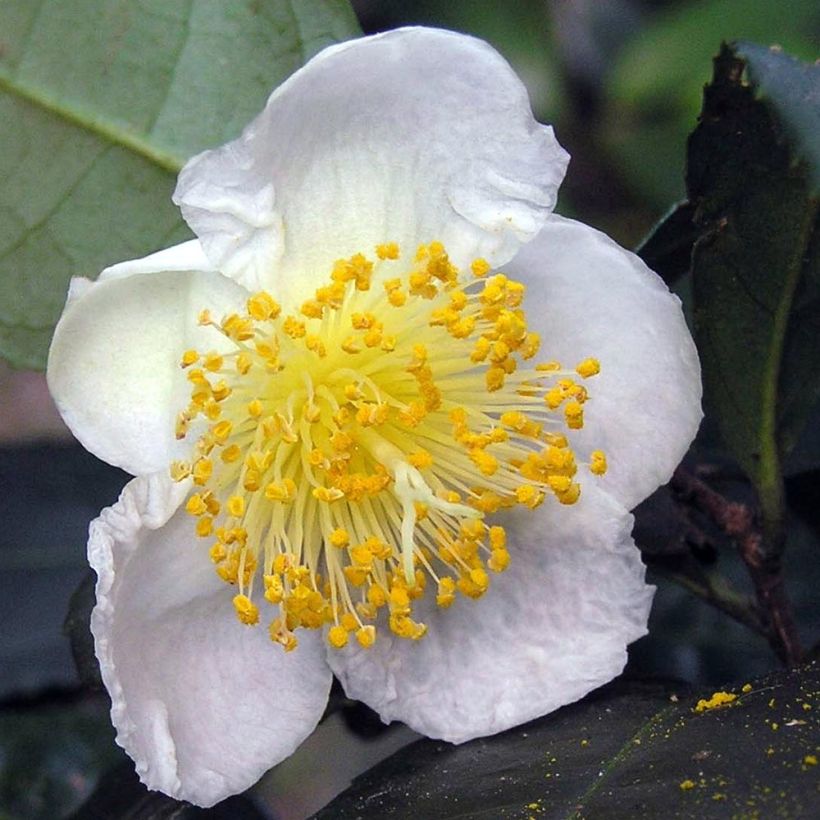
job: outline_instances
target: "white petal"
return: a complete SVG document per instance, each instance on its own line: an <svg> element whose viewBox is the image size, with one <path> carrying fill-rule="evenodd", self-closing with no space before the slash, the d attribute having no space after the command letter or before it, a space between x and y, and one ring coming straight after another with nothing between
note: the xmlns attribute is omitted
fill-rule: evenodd
<svg viewBox="0 0 820 820"><path fill-rule="evenodd" d="M377 711L385 722L398 719L425 735L457 742L501 731L545 714L579 698L617 675L626 663L626 645L644 634L654 588L644 585L644 566L629 534L633 518L605 493L591 490L572 508L547 503L535 513L509 515L508 543L513 561L505 573L492 577L489 591L478 602L459 597L449 610L439 610L429 594L419 603L419 618L429 626L427 635L417 642L396 638L383 628L372 649L329 650L329 662L350 697L361 699Z"/></svg>
<svg viewBox="0 0 820 820"><path fill-rule="evenodd" d="M288 756L314 728L326 705L331 679L320 634L301 634L298 650L288 654L270 641L265 626L245 627L237 621L231 602L233 591L217 578L203 542L194 537L191 517L176 509L186 488L157 475L137 478L127 485L118 503L104 511L90 527L89 561L97 573L97 604L90 620L103 679L112 699L112 718L119 743L135 761L139 777L148 787L205 807L251 786L268 768Z"/></svg>
<svg viewBox="0 0 820 820"><path fill-rule="evenodd" d="M218 320L224 313L239 309L247 298L247 292L229 278L213 273L189 271L154 273L149 262L145 273L136 267L130 273L93 283L82 280L71 288L71 297L56 328L50 351L47 374L49 386L61 415L78 440L96 456L133 474L145 474L166 468L172 459L186 456L191 445L174 439L174 418L187 405L189 388L178 361L185 348L218 349L224 338L212 329L197 326L199 310L211 309Z"/></svg>
<svg viewBox="0 0 820 820"><path fill-rule="evenodd" d="M677 297L669 293L664 283L636 256L590 226L553 215L534 241L525 247L504 270L528 285L525 307L531 326L542 334L541 357L557 360L570 369L587 356L600 359L602 373L584 382L591 396L584 410L585 428L572 435L572 444L582 455L599 448L608 456L609 470L605 477L596 480L630 510L668 479L690 446L702 417L700 402L702 394L698 356Z"/></svg>
<svg viewBox="0 0 820 820"><path fill-rule="evenodd" d="M458 265L480 255L499 263L509 259L520 244L535 235L554 205L568 159L549 128L534 121L524 87L508 65L487 43L463 35L433 29L407 28L328 47L276 90L261 114L237 141L195 157L183 170L174 197L215 265L250 288L268 287L281 299L298 299L327 277L332 260L360 251L371 254L374 244L397 240L411 254L419 242L443 241Z"/></svg>
<svg viewBox="0 0 820 820"><path fill-rule="evenodd" d="M159 251L142 258L117 263L104 269L96 281L130 276L135 274L156 273L170 271L215 271L198 240L194 239Z"/></svg>

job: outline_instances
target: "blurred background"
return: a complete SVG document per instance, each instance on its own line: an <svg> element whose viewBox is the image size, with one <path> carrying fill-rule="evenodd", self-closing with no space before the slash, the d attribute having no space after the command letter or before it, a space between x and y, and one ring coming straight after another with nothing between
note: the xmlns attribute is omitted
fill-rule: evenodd
<svg viewBox="0 0 820 820"><path fill-rule="evenodd" d="M657 220L684 196L685 139L696 123L703 85L711 76L711 60L722 39L747 39L767 45L776 43L803 60L815 60L820 40L820 5L814 0L525 0L511 3L486 0L356 0L353 4L365 34L411 24L433 25L475 34L496 46L527 84L537 118L554 125L559 140L573 156L557 210L603 229L627 247L635 248ZM92 790L101 773L124 759L113 744L105 697L80 688L63 622L71 596L87 573L84 552L88 521L116 498L127 476L101 463L73 443L50 402L42 374L15 371L0 361L0 640L0 818L68 816ZM669 581L660 579L649 635L634 645L627 674L676 680L686 684L715 684L751 678L777 665L764 641ZM378 721L361 708L348 708L332 716L303 750L273 772L257 790L256 810L244 806L222 816L262 816L258 812L295 820L320 807L356 773L413 736L404 729L379 730ZM790 484L795 516L787 559L790 588L807 644L817 639L811 608L820 581L814 547L818 524L813 486L797 479ZM721 562L721 570L743 587L748 582L730 549L702 558ZM716 453L717 443L707 423L698 445L700 454ZM339 766L327 767L328 748ZM311 770L309 787L300 773ZM679 289L686 300L685 279Z"/></svg>

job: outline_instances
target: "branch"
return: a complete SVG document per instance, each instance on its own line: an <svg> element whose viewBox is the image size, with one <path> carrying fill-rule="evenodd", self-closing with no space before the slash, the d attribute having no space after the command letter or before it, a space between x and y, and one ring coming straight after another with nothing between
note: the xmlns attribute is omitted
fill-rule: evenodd
<svg viewBox="0 0 820 820"><path fill-rule="evenodd" d="M682 571L662 561L652 561L651 565L653 569L686 589L691 593L734 619L768 641L772 641L772 631L767 618L753 600L739 592L723 579L717 579L704 573L697 573Z"/></svg>
<svg viewBox="0 0 820 820"><path fill-rule="evenodd" d="M734 543L751 576L759 605L766 614L771 625L768 636L770 645L783 662L789 666L800 664L803 654L793 617L791 604L786 593L781 561L782 544L768 545L764 540L756 515L747 505L730 501L680 466L669 483L681 501L686 502L707 515Z"/></svg>

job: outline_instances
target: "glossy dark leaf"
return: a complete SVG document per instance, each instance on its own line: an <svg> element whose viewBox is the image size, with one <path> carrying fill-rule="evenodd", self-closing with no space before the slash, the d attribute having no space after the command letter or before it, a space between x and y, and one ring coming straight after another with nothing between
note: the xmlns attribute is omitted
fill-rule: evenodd
<svg viewBox="0 0 820 820"><path fill-rule="evenodd" d="M646 264L663 278L667 285L672 285L690 270L692 249L698 233L693 221L694 209L690 202L683 202L672 209L657 225L636 251Z"/></svg>
<svg viewBox="0 0 820 820"><path fill-rule="evenodd" d="M138 780L132 761L126 760L106 773L91 796L70 816L69 820L266 820L265 815L255 808L251 800L244 796L234 796L209 809L200 809L186 802L179 801L158 792L150 791Z"/></svg>
<svg viewBox="0 0 820 820"><path fill-rule="evenodd" d="M689 141L687 186L700 236L693 248L693 284L695 331L703 367L707 404L716 414L725 442L757 487L769 517L777 517L782 506L779 485L783 457L790 452L820 394L820 241L816 201L811 194L811 164L800 160L806 153L796 149L776 109L748 79L746 62L733 50L725 46L715 61L714 81L705 89L702 119ZM802 99L805 106L820 106L820 74L814 96ZM755 50L755 73L772 52ZM807 94L805 87L795 80L795 93ZM800 64L792 60L794 71L800 73Z"/></svg>
<svg viewBox="0 0 820 820"><path fill-rule="evenodd" d="M778 42L787 52L808 60L816 59L819 21L816 0L697 0L697 2L642 3L642 25L633 27L634 35L617 54L606 76L607 121L600 135L614 155L621 173L660 209L683 194L682 178L686 140L696 121L703 85L709 78L709 61L714 55L721 40L741 39L764 43Z"/></svg>
<svg viewBox="0 0 820 820"><path fill-rule="evenodd" d="M62 702L30 702L24 707L0 710L0 819L59 820L70 817L74 820L264 820L265 816L244 796L232 797L206 811L149 790L139 782L133 764L115 744L109 717L109 704L106 697L64 697Z"/></svg>
<svg viewBox="0 0 820 820"><path fill-rule="evenodd" d="M740 42L737 49L738 55L747 63L749 78L756 88L759 98L766 100L789 133L796 158L807 163L813 188L812 192L816 197L820 192L820 65L802 62L787 54L779 47L764 48L753 43Z"/></svg>
<svg viewBox="0 0 820 820"><path fill-rule="evenodd" d="M630 820L637 817L673 818L759 816L810 817L817 799L820 666L815 664L797 671L777 673L753 683L745 693L739 686L727 691L738 696L730 705L698 712L695 708L700 698L711 698L712 692L677 697L658 687L615 687L518 729L457 747L426 739L410 745L357 779L352 787L315 816L315 820L367 820L381 818L440 820L452 818L543 818L547 820Z"/></svg>

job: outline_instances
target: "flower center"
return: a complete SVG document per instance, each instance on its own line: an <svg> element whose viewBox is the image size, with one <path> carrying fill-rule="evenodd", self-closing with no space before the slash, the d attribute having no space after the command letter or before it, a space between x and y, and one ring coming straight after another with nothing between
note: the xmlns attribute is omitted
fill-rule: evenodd
<svg viewBox="0 0 820 820"><path fill-rule="evenodd" d="M192 479L195 486L185 508L196 520L196 534L211 541L210 555L221 578L239 588L233 602L240 622L256 625L260 617L254 591L261 577L264 599L277 608L269 633L288 650L296 647L295 629L328 627L328 641L335 647L345 646L352 632L361 646L372 646L381 609L386 611L388 628L399 637L419 639L427 627L413 618L413 602L434 585L438 607L449 608L458 594L477 599L488 590L491 573L504 571L510 561L504 527L485 523L486 516L517 505L533 509L550 497L568 505L579 499L576 459L564 433L582 427L587 390L577 381L599 372L597 360L586 359L569 372L555 362L530 363L538 353L540 338L528 330L522 306L525 287L501 274L489 276L489 264L477 258L466 276L455 269L441 243L420 246L411 265L401 265L396 244L378 245L374 262L359 254L335 264L329 280L296 314L285 316L272 296L262 291L248 298L246 313L226 315L218 322L204 311L198 321L221 335L223 352L185 351L181 363L192 386L190 403L177 419L178 439L200 428L192 460L171 465L174 480ZM588 466L595 475L606 471L604 454L596 450ZM391 267L404 273L390 278Z"/></svg>

